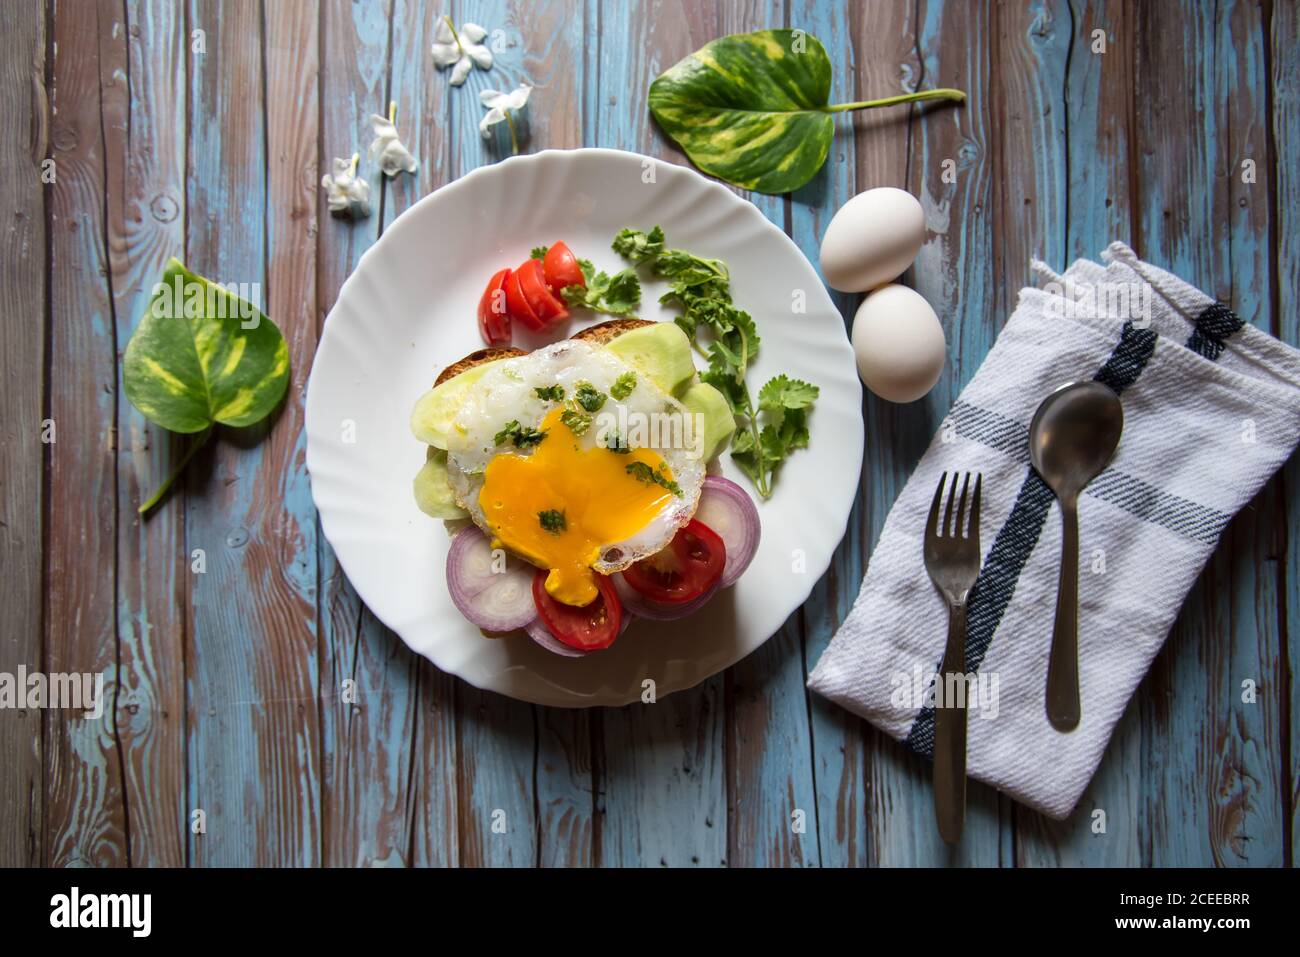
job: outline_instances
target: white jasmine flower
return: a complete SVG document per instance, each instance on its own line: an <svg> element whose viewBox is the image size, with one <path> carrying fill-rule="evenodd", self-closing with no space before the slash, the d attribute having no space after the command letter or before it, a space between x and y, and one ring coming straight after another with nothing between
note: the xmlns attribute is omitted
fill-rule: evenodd
<svg viewBox="0 0 1300 957"><path fill-rule="evenodd" d="M400 140L395 128L396 102L390 102L389 115L386 117L375 114L370 117L375 137L369 148L370 160L377 161L381 170L386 176L393 177L403 171L413 173L418 169L418 163Z"/></svg>
<svg viewBox="0 0 1300 957"><path fill-rule="evenodd" d="M484 139L491 139L493 134L492 127L504 121L509 130L513 151L517 153L519 148L519 141L516 121L526 109L532 88L526 84L521 85L507 94L494 90L483 90L480 94L481 102L488 111L480 121L479 128Z"/></svg>
<svg viewBox="0 0 1300 957"><path fill-rule="evenodd" d="M332 163L332 174L327 174L322 177L321 186L327 190L328 209L334 213L343 213L353 218L364 218L370 215L371 210L369 200L370 184L356 175L359 155L354 153L351 159L335 158Z"/></svg>
<svg viewBox="0 0 1300 957"><path fill-rule="evenodd" d="M476 24L464 22L458 32L453 25L450 16L444 16L439 19L435 32L432 53L435 64L439 69L453 67L450 82L453 86L462 85L475 64L483 70L491 69L493 62L492 54L482 42L487 37L487 30Z"/></svg>

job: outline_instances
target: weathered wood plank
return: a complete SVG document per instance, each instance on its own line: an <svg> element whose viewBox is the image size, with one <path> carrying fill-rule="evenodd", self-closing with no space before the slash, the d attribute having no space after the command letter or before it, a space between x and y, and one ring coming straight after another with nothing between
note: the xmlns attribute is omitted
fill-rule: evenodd
<svg viewBox="0 0 1300 957"><path fill-rule="evenodd" d="M115 327L106 251L104 141L101 124L100 31L117 41L108 56L119 59L124 51L125 26L106 5L96 12L76 3L57 2L52 5L51 138L55 151L56 177L51 186L49 212L50 378L49 415L63 435L51 445L49 468L50 519L46 539L46 674L101 674L104 700L100 718L88 718L83 711L50 710L45 718L46 788L46 863L56 866L112 866L128 864L126 807L115 730L116 671L115 554L116 507L113 440L116 356ZM106 88L119 81L105 63Z"/></svg>
<svg viewBox="0 0 1300 957"><path fill-rule="evenodd" d="M538 865L545 867L590 867L594 859L594 767L592 755L593 713L590 709L579 710L538 707L536 786L538 801Z"/></svg>
<svg viewBox="0 0 1300 957"><path fill-rule="evenodd" d="M819 862L817 815L804 661L803 614L797 610L767 642L732 668L726 675L726 755L728 806L728 862L734 866L816 866ZM835 57L837 42L845 43L842 22L819 21L816 8L793 13L787 24L784 2L757 2L724 4L715 34L724 35L772 27L795 26L822 37ZM744 289L736 289L737 301L753 314L760 329L768 322L799 321L790 313L793 294L783 303L747 302ZM740 192L779 228L786 230L790 204L786 197ZM820 206L832 200L815 185L796 197L799 203ZM847 56L839 55L842 78Z"/></svg>
<svg viewBox="0 0 1300 957"><path fill-rule="evenodd" d="M1133 125L1134 77L1137 28L1135 6L1122 0L1071 0L1072 38L1067 76L1068 184L1069 217L1062 266L1080 257L1097 258L1104 246L1114 238L1131 239L1135 231L1137 197L1131 194L1131 175L1136 135Z"/></svg>
<svg viewBox="0 0 1300 957"><path fill-rule="evenodd" d="M887 185L908 188L908 152L911 109L864 112L844 121L822 173L792 198L791 235L817 267L821 239L836 209L860 190ZM834 64L832 95L835 100L855 101L912 89L919 73L912 8L901 5L828 11L823 4L810 4L792 9L791 25L807 22L826 46ZM865 866L875 862L867 822L868 803L865 740L871 732L865 721L813 694L810 703L820 856L823 866ZM868 474L877 454L865 450L858 495L841 545L803 610L806 668L813 668L858 594L872 537L870 504L880 510L875 536L897 490L874 492ZM887 427L869 418L869 411L889 416L896 407L888 403L863 401L867 450L882 443ZM860 296L828 290L850 329Z"/></svg>
<svg viewBox="0 0 1300 957"><path fill-rule="evenodd" d="M438 866L456 864L458 857L456 790L454 689L456 680L405 648L396 634L386 633L386 640L393 649L392 659L404 669L414 668L417 678L414 699L417 717L414 736L399 745L398 756L413 748L410 804L413 821L411 864ZM450 144L446 88L430 78L428 52L441 7L409 0L398 0L394 6L389 98L397 103L399 128L421 165L416 176L400 176L387 183L384 209L385 225L420 198L447 182ZM440 534L435 522L430 531Z"/></svg>
<svg viewBox="0 0 1300 957"><path fill-rule="evenodd" d="M654 703L602 710L605 774L600 864L618 867L714 867L727 864L727 809L725 794L723 682L714 677L692 690L675 693Z"/></svg>
<svg viewBox="0 0 1300 957"><path fill-rule="evenodd" d="M1133 90L1131 71L1136 40L1132 4L1096 1L1071 4L1072 35L1065 77L1068 142L1066 157L1068 180L1061 193L1069 208L1062 250L1045 247L1042 254L1058 269L1080 256L1095 259L1111 240L1131 237L1133 212L1129 192L1133 137L1130 127ZM1141 729L1135 704L1119 723L1094 780L1084 794L1075 813L1066 822L1055 822L1021 807L1016 809L1016 863L1021 866L1137 866L1142 862L1139 835L1141 760ZM1104 811L1104 832L1094 833L1094 812Z"/></svg>
<svg viewBox="0 0 1300 957"><path fill-rule="evenodd" d="M537 817L534 803L538 731L535 710L530 706L459 682L454 692L457 735L457 811L460 863L466 866L535 866L537 862Z"/></svg>
<svg viewBox="0 0 1300 957"><path fill-rule="evenodd" d="M1282 862L1281 784L1277 764L1278 702L1264 694L1256 706L1241 703L1240 680L1266 675L1278 656L1276 572L1260 573L1275 512L1267 488L1233 523L1190 597L1147 682L1143 713L1144 785L1143 833L1155 866L1270 864ZM1137 88L1147 92L1137 100L1138 169L1140 253L1199 286L1249 319L1260 317L1259 303L1267 302L1268 197L1265 187L1239 188L1240 162L1247 154L1264 159L1263 34L1257 5L1230 4L1211 12L1184 4L1175 30L1166 14L1144 6L1139 14Z"/></svg>
<svg viewBox="0 0 1300 957"><path fill-rule="evenodd" d="M43 490L43 465L46 449L41 440L45 398L46 254L46 224L41 165L47 154L46 49L46 11L41 4L19 4L6 12L5 30L0 34L0 98L6 105L0 120L0 163L7 172L0 180L0 212L7 224L0 239L0 302L7 316L26 319L0 323L0 403L5 411L0 428L0 459L5 463L0 494L0 605L6 610L0 634L0 672L15 675L20 667L39 671L42 657L42 518L47 506ZM42 712L30 709L0 709L0 763L6 768L0 783L0 866L36 866L42 863L44 830Z"/></svg>
<svg viewBox="0 0 1300 957"><path fill-rule="evenodd" d="M447 182L450 142L449 90L438 79L446 74L430 73L429 49L440 14L436 9L415 0L394 0L390 64L387 99L396 103L398 127L404 142L421 164L416 173L385 180L384 228L418 200ZM364 141L369 143L370 133L367 125Z"/></svg>
<svg viewBox="0 0 1300 957"><path fill-rule="evenodd" d="M597 810L602 866L719 866L728 860L724 752L724 678L718 675L697 687L648 704L633 704L620 709L603 709L603 794ZM687 162L658 130L644 105L645 91L660 72L717 35L712 9L700 4L674 2L640 8L624 4L588 3L589 35L599 39L587 45L586 84L599 93L586 99L589 139L603 146L634 150L674 162Z"/></svg>
<svg viewBox="0 0 1300 957"><path fill-rule="evenodd" d="M1269 482L1232 528L1221 552L1230 559L1232 645L1223 675L1225 731L1231 743L1223 773L1202 783L1202 790L1216 798L1215 831L1225 836L1225 845L1216 849L1214 863L1232 866L1279 866L1283 865L1287 814L1284 797L1287 774L1277 757L1282 753L1282 722L1291 705L1280 696L1284 657L1278 572L1284 547L1278 533L1286 521L1282 482L1276 478ZM1268 29L1265 5L1257 0L1239 0L1220 10L1221 20L1215 33L1216 92L1226 105L1223 155L1230 225L1230 305L1246 322L1271 329L1273 211L1267 174L1269 158ZM1256 704L1243 701L1243 684L1247 679L1266 688Z"/></svg>
<svg viewBox="0 0 1300 957"><path fill-rule="evenodd" d="M322 649L323 837L325 861L328 866L362 866L411 863L414 828L421 814L446 813L443 805L434 801L426 813L415 796L411 751L418 729L419 664L405 646L364 607L344 575L331 548L322 538L320 546ZM342 0L326 0L321 7L321 84L322 122L318 172L327 171L334 157L361 153L361 168L371 183L374 212L370 218L355 222L330 215L318 179L314 182L318 222L320 320L332 307L340 287L365 251L378 238L387 216L384 179L365 154L372 137L369 115L386 112L390 82L390 38L398 40L397 25L391 23L392 3L353 4ZM398 118L409 147L415 148L412 118L419 115L400 102ZM417 28L408 10L402 16L403 29Z"/></svg>
<svg viewBox="0 0 1300 957"><path fill-rule="evenodd" d="M183 652L187 597L193 572L184 549L182 491L143 520L136 510L183 452L183 441L144 419L124 397L120 363L116 364L118 701L116 717L129 822L130 860L133 866L179 866L185 863L188 816L185 804L185 680ZM185 120L187 44L183 8L133 0L125 6L126 26L122 34L100 37L103 74L112 78L103 91L108 250L119 356L148 307L153 287L170 256L183 256L185 229Z"/></svg>
<svg viewBox="0 0 1300 957"><path fill-rule="evenodd" d="M1272 139L1269 172L1274 214L1275 265L1272 280L1272 331L1290 345L1300 345L1300 309L1296 305L1300 287L1300 172L1292 159L1300 152L1300 5L1291 0L1273 5L1270 30L1272 113ZM1285 658L1275 680L1275 694L1282 707L1282 736L1292 742L1288 754L1284 753L1284 808L1290 827L1290 844L1282 847L1285 865L1293 867L1300 845L1300 755L1295 744L1300 740L1300 708L1296 707L1296 676L1300 674L1300 537L1296 528L1300 512L1300 461L1293 457L1283 472L1285 544L1278 572Z"/></svg>
<svg viewBox="0 0 1300 957"><path fill-rule="evenodd" d="M1000 246L1002 302L1006 310L1014 307L1017 290L1033 281L1029 261L1036 256L1056 263L1064 259L1067 233L1068 185L1066 85L1071 53L1072 16L1067 0L1005 0L997 7L993 78L997 86L986 92L1005 108L996 127L1000 178L1005 185L993 212ZM992 323L999 328L1006 316L999 314Z"/></svg>
<svg viewBox="0 0 1300 957"><path fill-rule="evenodd" d="M252 564L250 578L267 571L274 577L267 591L264 616L266 630L274 641L284 635L282 670L263 690L269 695L287 687L293 697L263 730L263 736L278 735L298 751L280 752L281 744L263 741L261 753L287 772L277 787L301 786L307 793L293 799L289 820L302 829L283 845L281 860L319 864L324 857L320 843L320 715L317 615L317 525L306 466L305 400L309 372L317 341L317 279L319 99L319 0L297 0L292 4L263 4L267 193L266 233L267 307L287 339L292 371L285 405L267 439L258 484L273 491L268 502L253 514L269 541L265 569Z"/></svg>
<svg viewBox="0 0 1300 957"><path fill-rule="evenodd" d="M807 695L805 691L801 612L796 611L766 643L726 673L726 751L729 865L741 867L817 866L820 862L817 841L817 806L812 769Z"/></svg>
<svg viewBox="0 0 1300 957"><path fill-rule="evenodd" d="M272 163L267 148L274 134L277 150L292 142L293 130L268 131L263 20L260 4L192 0L189 11L190 30L202 30L207 52L194 55L190 78L187 250L190 268L219 281L255 283L285 309L274 316L291 348L292 379L286 401L273 419L241 433L223 429L215 445L196 456L190 467L186 545L206 551L206 572L198 577L191 597L193 622L186 653L189 666L189 790L191 807L205 810L207 833L190 834L190 861L201 865L316 864L321 860L315 532L301 459L302 395L314 337L292 299L313 285L305 269L268 279L268 199L292 204L303 170L286 172L289 153ZM309 115L300 100L275 105L275 122L301 128L315 127L315 101ZM304 240L310 213L286 235L286 241ZM280 175L295 183L282 194ZM315 30L304 20L297 29ZM278 184L268 183L274 167Z"/></svg>

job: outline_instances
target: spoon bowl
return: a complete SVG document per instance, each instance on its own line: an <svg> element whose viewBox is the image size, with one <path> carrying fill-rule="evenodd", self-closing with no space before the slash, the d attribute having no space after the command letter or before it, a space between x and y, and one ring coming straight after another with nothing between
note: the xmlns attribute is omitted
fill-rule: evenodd
<svg viewBox="0 0 1300 957"><path fill-rule="evenodd" d="M1081 719L1078 674L1078 539L1077 498L1084 488L1105 469L1115 454L1123 430L1123 409L1117 393L1098 381L1070 383L1045 398L1035 413L1029 429L1029 452L1032 466L1057 497L1063 520L1062 552L1056 612L1046 686L1046 710L1050 724L1061 732L1073 731Z"/></svg>
<svg viewBox="0 0 1300 957"><path fill-rule="evenodd" d="M1029 428L1029 454L1034 468L1059 498L1071 494L1075 496L1110 463L1118 446L1123 426L1123 409L1117 394L1101 382L1087 381L1068 384L1045 398L1036 411Z"/></svg>

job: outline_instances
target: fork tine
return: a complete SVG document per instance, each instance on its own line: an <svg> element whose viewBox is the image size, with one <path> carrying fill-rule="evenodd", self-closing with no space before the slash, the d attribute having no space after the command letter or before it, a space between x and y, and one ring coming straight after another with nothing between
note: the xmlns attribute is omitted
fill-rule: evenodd
<svg viewBox="0 0 1300 957"><path fill-rule="evenodd" d="M942 535L945 537L950 537L956 528L952 525L954 497L957 485L957 473L954 473L953 479L949 487L948 497L943 520L943 528Z"/></svg>
<svg viewBox="0 0 1300 957"><path fill-rule="evenodd" d="M973 492L969 535L978 547L980 530L980 513L981 493L982 473L976 473L975 487Z"/></svg>
<svg viewBox="0 0 1300 957"><path fill-rule="evenodd" d="M971 475L969 472L965 474L958 506L956 520L953 529L953 533L954 537L964 537L966 530L965 518L967 501L970 484L970 479Z"/></svg>
<svg viewBox="0 0 1300 957"><path fill-rule="evenodd" d="M942 494L946 480L946 472L943 473L936 489L927 520L926 529L927 536L936 535L938 526L937 522Z"/></svg>

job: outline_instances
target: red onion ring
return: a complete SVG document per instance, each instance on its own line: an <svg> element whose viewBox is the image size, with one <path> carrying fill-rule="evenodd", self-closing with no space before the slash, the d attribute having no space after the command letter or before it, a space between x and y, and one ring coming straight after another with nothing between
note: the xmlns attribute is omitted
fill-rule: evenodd
<svg viewBox="0 0 1300 957"><path fill-rule="evenodd" d="M725 588L735 583L748 567L757 551L761 535L761 524L757 509L748 493L736 483L720 476L711 475L706 477L698 506L694 517L715 532L726 546L727 560L719 586Z"/></svg>
<svg viewBox="0 0 1300 957"><path fill-rule="evenodd" d="M660 603L647 598L631 586L625 579L622 573L617 573L611 576L611 580L622 602L625 611L641 618L656 621L671 621L686 617L697 611L711 599L720 585L716 585L700 596L687 602L677 603Z"/></svg>
<svg viewBox="0 0 1300 957"><path fill-rule="evenodd" d="M563 643L556 638L539 616L526 626L526 632L535 642L550 652L566 657L582 657L589 653Z"/></svg>
<svg viewBox="0 0 1300 957"><path fill-rule="evenodd" d="M531 586L534 570L531 566L506 554L504 570L493 571L493 551L488 540L476 526L470 526L461 531L453 541L447 557L446 575L449 592L453 602L464 617L481 629L496 632L507 632L525 627L538 617Z"/></svg>

